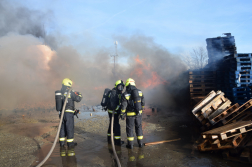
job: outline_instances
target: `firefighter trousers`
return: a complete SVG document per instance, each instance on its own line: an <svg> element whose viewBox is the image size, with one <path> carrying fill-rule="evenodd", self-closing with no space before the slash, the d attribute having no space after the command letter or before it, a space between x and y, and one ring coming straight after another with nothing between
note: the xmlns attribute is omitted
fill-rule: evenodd
<svg viewBox="0 0 252 167"><path fill-rule="evenodd" d="M127 116L126 119L126 131L127 135L128 145L133 145L134 141L134 135L133 131L135 126L135 130L137 138L138 144L142 144L143 135L142 126L142 115L137 115L135 116Z"/></svg>
<svg viewBox="0 0 252 167"><path fill-rule="evenodd" d="M62 146L65 142L67 136L67 145L70 146L74 146L74 141L73 143L74 137L74 113L72 112L64 112L64 116L63 118L61 127L59 137L60 143Z"/></svg>
<svg viewBox="0 0 252 167"><path fill-rule="evenodd" d="M118 114L114 114L114 122L113 126L114 138L115 144L120 144L121 142L121 134L119 121ZM111 126L112 114L110 113L108 113L109 117L109 125L107 133L108 137L108 142L112 141L111 140Z"/></svg>

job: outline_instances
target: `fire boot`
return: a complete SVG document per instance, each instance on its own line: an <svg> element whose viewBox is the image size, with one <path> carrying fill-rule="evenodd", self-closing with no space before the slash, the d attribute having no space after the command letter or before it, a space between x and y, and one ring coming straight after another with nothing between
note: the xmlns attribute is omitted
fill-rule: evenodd
<svg viewBox="0 0 252 167"><path fill-rule="evenodd" d="M133 149L133 141L128 141L127 145L126 146L127 148L132 149Z"/></svg>
<svg viewBox="0 0 252 167"><path fill-rule="evenodd" d="M73 147L77 146L77 143L75 142L69 142L67 143L68 147Z"/></svg>
<svg viewBox="0 0 252 167"><path fill-rule="evenodd" d="M142 148L143 147L143 143L142 140L138 140L139 147Z"/></svg>
<svg viewBox="0 0 252 167"><path fill-rule="evenodd" d="M67 152L67 156L71 157L69 156L75 156L75 154L74 147L70 147L72 148L69 148Z"/></svg>
<svg viewBox="0 0 252 167"><path fill-rule="evenodd" d="M110 145L111 143L111 136L107 136L107 141Z"/></svg>
<svg viewBox="0 0 252 167"><path fill-rule="evenodd" d="M61 147L60 150L60 156L62 157L66 156L66 148L65 147Z"/></svg>
<svg viewBox="0 0 252 167"><path fill-rule="evenodd" d="M115 145L116 145L120 146L124 144L124 141L121 141L121 139L114 139Z"/></svg>
<svg viewBox="0 0 252 167"><path fill-rule="evenodd" d="M59 141L60 145L60 147L64 147L65 143L65 141Z"/></svg>

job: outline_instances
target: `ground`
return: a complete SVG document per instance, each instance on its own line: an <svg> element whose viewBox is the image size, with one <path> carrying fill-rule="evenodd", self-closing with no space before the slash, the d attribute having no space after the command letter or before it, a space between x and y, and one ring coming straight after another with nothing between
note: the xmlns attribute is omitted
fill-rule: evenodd
<svg viewBox="0 0 252 167"><path fill-rule="evenodd" d="M178 141L139 148L136 141L133 150L127 149L125 144L120 147L116 146L116 150L122 166L136 167L146 166L155 167L159 166L190 167L210 167L214 166L221 167L227 166L232 167L241 165L246 167L246 165L228 161L222 159L221 154L214 152L202 153L196 150L197 143L194 142L200 137L197 125L192 122L193 120L189 111L184 111L173 108L162 108L153 112L148 106L142 115L143 121L144 143L163 140L180 139ZM53 111L47 111L34 114L17 113L11 116L2 114L0 118L0 166L7 167L14 167L36 166L47 154L51 147L57 131L57 127L59 122L59 118L57 112ZM75 118L75 140L78 144L73 150L60 148L58 143L49 159L43 166L49 167L82 166L110 166L117 166L113 154L111 145L107 143L107 130L109 122L107 113L103 111L95 112L92 110L80 113L79 118ZM122 140L127 141L125 121L120 120L122 137ZM62 156L60 155L71 153L75 153L75 156Z"/></svg>

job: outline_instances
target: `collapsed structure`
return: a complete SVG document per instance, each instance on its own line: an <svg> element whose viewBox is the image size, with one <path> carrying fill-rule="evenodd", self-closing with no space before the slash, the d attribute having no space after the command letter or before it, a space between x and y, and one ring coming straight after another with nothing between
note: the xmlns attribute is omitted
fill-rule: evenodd
<svg viewBox="0 0 252 167"><path fill-rule="evenodd" d="M194 107L192 111L193 115L198 119L202 125L201 129L203 132L201 135L203 140L198 146L198 150L203 151L222 150L223 157L232 160L249 163L252 163L252 159L250 159L250 153L252 153L252 149L250 151L250 146L252 147L252 132L252 114L251 110L252 104L252 97L251 93L252 81L252 54L248 53L237 53L234 38L230 33L225 33L225 37L210 38L206 39L207 43L208 57L209 57L208 64L204 69L192 71L189 71L189 79L191 103Z"/></svg>

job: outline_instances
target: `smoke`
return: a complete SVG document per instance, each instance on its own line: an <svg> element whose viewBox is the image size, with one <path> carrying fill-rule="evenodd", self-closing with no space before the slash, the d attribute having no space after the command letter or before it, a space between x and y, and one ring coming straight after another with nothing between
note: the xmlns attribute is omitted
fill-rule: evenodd
<svg viewBox="0 0 252 167"><path fill-rule="evenodd" d="M116 81L121 79L125 82L130 77L135 79L137 87L143 91L148 104L164 105L169 106L177 103L177 97L183 96L180 90L186 87L181 81L185 78L180 75L187 69L177 55L173 55L160 45L155 43L152 38L137 34L130 37L120 36L115 37L120 45L119 55L126 58L128 62L118 62L115 76L112 72L113 68L113 64L109 55L111 51L107 48L96 48L96 52L89 52L90 54L81 55L73 46L64 46L58 47L57 42L54 38L47 38L48 43L52 42L56 49L54 51L48 46L42 44L41 37L43 38L43 23L49 15L40 12L18 7L14 7L0 0L0 48L1 64L0 74L1 78L0 87L0 107L10 109L21 108L27 105L30 107L41 107L54 106L55 99L54 94L55 90L61 89L61 83L63 79L67 77L73 80L73 89L82 93L83 97L82 103L89 105L95 105L100 103L105 88L113 88Z"/></svg>
<svg viewBox="0 0 252 167"><path fill-rule="evenodd" d="M129 58L128 59L129 68L127 72L124 73L124 78L132 77L136 82L137 87L143 91L147 102L149 104L167 106L172 106L179 103L184 99L188 82L187 78L183 75L186 70L186 67L179 57L178 55L171 54L168 50L161 45L155 43L153 38L142 35L134 35L130 37L116 37L122 46Z"/></svg>
<svg viewBox="0 0 252 167"><path fill-rule="evenodd" d="M44 37L45 32L44 31L43 27L43 23L48 19L51 14L46 14L39 11L32 10L22 7L16 7L10 4L8 1L4 0L0 0L0 36L3 36L10 32L15 32L21 34L21 35L30 34L34 35L36 37Z"/></svg>

